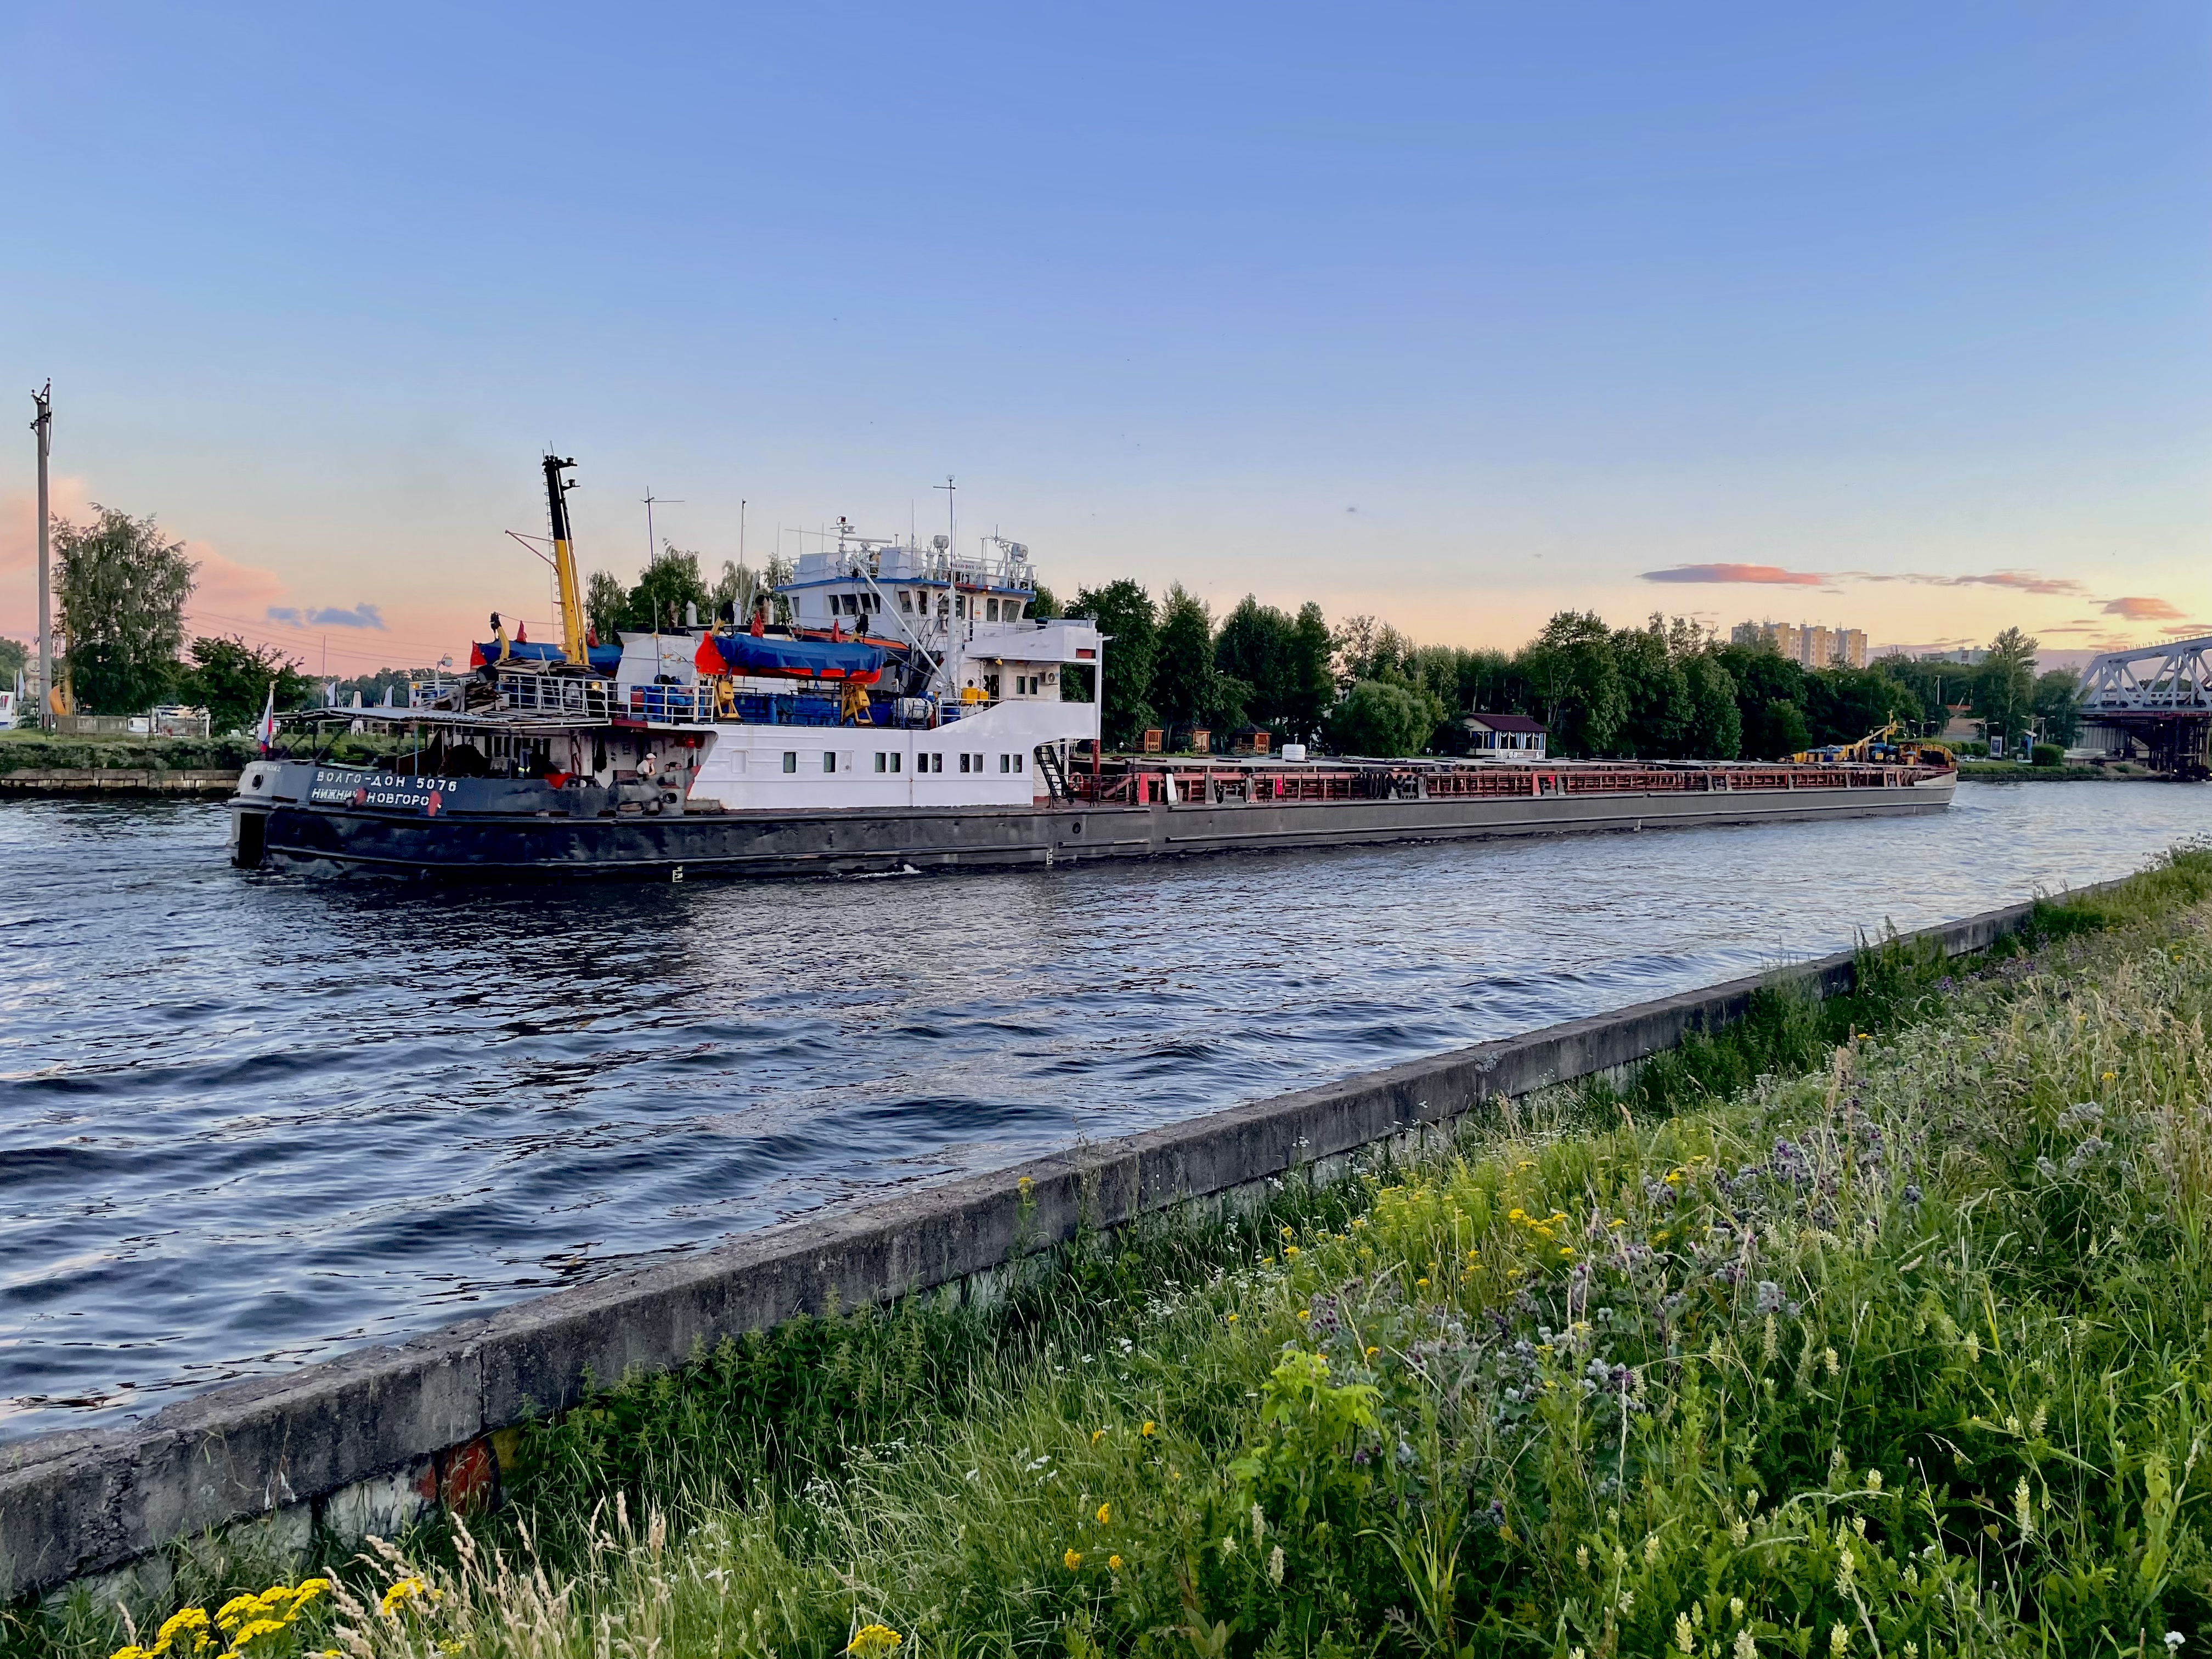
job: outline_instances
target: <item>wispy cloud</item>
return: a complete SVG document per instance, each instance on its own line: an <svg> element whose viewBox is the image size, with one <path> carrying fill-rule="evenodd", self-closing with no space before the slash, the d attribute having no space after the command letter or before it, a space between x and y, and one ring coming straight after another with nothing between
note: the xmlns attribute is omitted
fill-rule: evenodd
<svg viewBox="0 0 2212 1659"><path fill-rule="evenodd" d="M2086 596L2087 589L2074 579L2046 577L2029 572L2002 570L1985 574L1948 575L1929 573L1881 573L1854 571L1838 573L1837 580L1876 582L1902 582L1945 587L1986 586L2042 596Z"/></svg>
<svg viewBox="0 0 2212 1659"><path fill-rule="evenodd" d="M268 622L295 627L308 626L384 631L386 628L378 605L363 602L350 608L269 606L264 614Z"/></svg>
<svg viewBox="0 0 2212 1659"><path fill-rule="evenodd" d="M1820 586L1829 579L1820 574L1793 571L1776 566L1722 562L1683 565L1642 574L1642 580L1667 583L1783 585L1787 586Z"/></svg>
<svg viewBox="0 0 2212 1659"><path fill-rule="evenodd" d="M2165 621L2182 618L2185 613L2163 599L2148 597L2122 597L2106 602L2101 608L2106 614L2118 616L2131 621Z"/></svg>

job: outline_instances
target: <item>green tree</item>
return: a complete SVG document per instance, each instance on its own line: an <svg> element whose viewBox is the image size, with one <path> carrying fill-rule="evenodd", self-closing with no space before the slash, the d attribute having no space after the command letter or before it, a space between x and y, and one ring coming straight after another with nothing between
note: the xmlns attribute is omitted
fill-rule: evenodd
<svg viewBox="0 0 2212 1659"><path fill-rule="evenodd" d="M1215 695L1212 623L1206 605L1176 583L1170 586L1162 603L1150 697L1161 719L1172 725L1204 724Z"/></svg>
<svg viewBox="0 0 2212 1659"><path fill-rule="evenodd" d="M1410 687L1389 681L1365 680L1355 684L1331 713L1327 724L1328 744L1339 753L1382 757L1406 756L1421 752L1444 717L1444 709L1433 695L1422 688Z"/></svg>
<svg viewBox="0 0 2212 1659"><path fill-rule="evenodd" d="M1282 720L1285 734L1293 741L1310 740L1319 731L1337 693L1333 667L1334 638L1319 605L1310 601L1302 606L1294 622L1287 647L1288 659Z"/></svg>
<svg viewBox="0 0 2212 1659"><path fill-rule="evenodd" d="M1157 648L1158 627L1153 601L1141 585L1124 578L1099 589L1080 588L1066 615L1092 622L1107 639L1100 652L1105 670L1101 714L1107 744L1127 747L1138 732L1158 722L1149 699ZM1073 669L1063 672L1064 694L1085 701L1094 694L1089 669Z"/></svg>
<svg viewBox="0 0 2212 1659"><path fill-rule="evenodd" d="M1685 732L1683 753L1695 758L1733 760L1742 752L1742 721L1735 679L1712 650L1703 650L1682 664L1689 694L1690 712Z"/></svg>
<svg viewBox="0 0 2212 1659"><path fill-rule="evenodd" d="M1611 632L1595 613L1557 613L1514 662L1515 672L1528 684L1547 730L1549 751L1562 756L1589 756L1614 753L1629 712Z"/></svg>
<svg viewBox="0 0 2212 1659"><path fill-rule="evenodd" d="M84 713L140 713L167 696L178 674L177 660L185 639L182 611L195 586L196 567L185 557L183 543L166 540L153 516L139 519L94 503L98 520L84 526L56 518L52 531L54 586L66 639L73 696Z"/></svg>
<svg viewBox="0 0 2212 1659"><path fill-rule="evenodd" d="M353 695L358 691L365 706L380 705L387 694L392 694L397 705L405 706L409 684L437 678L440 672L428 668L386 668L368 674L335 681L336 697L341 705L349 704Z"/></svg>
<svg viewBox="0 0 2212 1659"><path fill-rule="evenodd" d="M1803 710L1814 744L1850 744L1892 723L1917 720L1922 708L1917 694L1884 671L1839 666L1804 674Z"/></svg>
<svg viewBox="0 0 2212 1659"><path fill-rule="evenodd" d="M1877 659L1873 666L1911 691L1916 705L1911 716L1915 737L1939 736L1949 718L1948 704L1966 700L1972 670L1960 664L1941 661L1918 661L1898 653Z"/></svg>
<svg viewBox="0 0 2212 1659"><path fill-rule="evenodd" d="M1711 654L1735 683L1742 756L1762 760L1777 760L1810 746L1810 736L1804 713L1806 672L1798 663L1763 645L1718 647Z"/></svg>
<svg viewBox="0 0 2212 1659"><path fill-rule="evenodd" d="M2007 628L1994 639L1973 680L1972 702L1975 717L1983 722L1988 736L2004 738L2008 752L2021 740L2033 714L2035 654L2039 642L2015 628Z"/></svg>
<svg viewBox="0 0 2212 1659"><path fill-rule="evenodd" d="M2072 746L2079 738L2081 721L2081 699L2079 677L2067 670L2053 670L2037 678L2032 693L2032 708L2044 740L2062 749Z"/></svg>
<svg viewBox="0 0 2212 1659"><path fill-rule="evenodd" d="M1218 672L1249 685L1249 714L1255 722L1277 727L1288 720L1293 697L1295 625L1291 618L1278 609L1261 605L1249 593L1222 623L1214 645L1214 665Z"/></svg>
<svg viewBox="0 0 2212 1659"><path fill-rule="evenodd" d="M1032 597L1029 605L1027 615L1032 620L1051 620L1060 617L1061 610L1058 599L1047 586L1040 582L1034 584Z"/></svg>
<svg viewBox="0 0 2212 1659"><path fill-rule="evenodd" d="M183 700L209 709L211 732L219 735L246 729L263 714L271 685L275 688L275 706L280 712L305 707L315 692L314 683L300 672L301 664L272 647L255 647L234 637L195 637L190 647L191 666L180 675L176 690Z"/></svg>
<svg viewBox="0 0 2212 1659"><path fill-rule="evenodd" d="M27 670L29 656L28 647L22 641L0 636L0 682L11 690L16 675Z"/></svg>
<svg viewBox="0 0 2212 1659"><path fill-rule="evenodd" d="M1622 629L1613 635L1613 647L1626 703L1626 716L1618 741L1620 753L1643 758L1677 757L1684 754L1693 711L1688 679L1672 650L1662 618L1655 613L1644 629Z"/></svg>
<svg viewBox="0 0 2212 1659"><path fill-rule="evenodd" d="M682 626L687 605L693 606L703 616L713 612L713 594L702 574L698 554L664 544L662 551L649 562L627 597L623 613L625 628L647 632Z"/></svg>
<svg viewBox="0 0 2212 1659"><path fill-rule="evenodd" d="M586 583L584 602L588 628L601 644L616 644L618 631L624 626L629 595L619 579L610 572L594 571Z"/></svg>
<svg viewBox="0 0 2212 1659"><path fill-rule="evenodd" d="M746 564L738 561L725 561L709 596L714 620L732 616L740 626L749 621L762 588L761 575Z"/></svg>
<svg viewBox="0 0 2212 1659"><path fill-rule="evenodd" d="M1527 684L1515 668L1511 656L1497 650L1475 649L1462 654L1458 665L1459 683L1454 703L1456 713L1478 712L1531 714L1534 706Z"/></svg>

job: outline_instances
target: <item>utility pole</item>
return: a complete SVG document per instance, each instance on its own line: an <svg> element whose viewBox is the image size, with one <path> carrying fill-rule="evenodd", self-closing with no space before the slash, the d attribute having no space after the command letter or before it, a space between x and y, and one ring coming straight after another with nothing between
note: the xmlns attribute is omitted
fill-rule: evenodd
<svg viewBox="0 0 2212 1659"><path fill-rule="evenodd" d="M50 548L49 464L51 444L51 379L41 391L33 393L35 416L32 426L36 436L37 460L38 562L37 592L40 653L40 729L52 731L54 725L52 701L52 668L51 597L49 565Z"/></svg>

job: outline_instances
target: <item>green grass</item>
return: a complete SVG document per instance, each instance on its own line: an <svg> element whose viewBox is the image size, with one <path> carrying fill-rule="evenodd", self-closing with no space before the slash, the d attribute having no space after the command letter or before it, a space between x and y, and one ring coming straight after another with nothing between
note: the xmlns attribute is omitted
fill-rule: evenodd
<svg viewBox="0 0 2212 1659"><path fill-rule="evenodd" d="M900 1632L900 1651L1218 1658L1299 1655L2150 1655L2212 1640L2212 1563L2201 1523L2212 1478L2212 853L2191 851L2114 893L2039 910L2026 934L1973 961L1944 963L1893 942L1866 952L1858 991L1825 1005L1765 998L1743 1025L1662 1058L1626 1090L1563 1090L1513 1103L1447 1158L1282 1192L1243 1218L1168 1219L1031 1257L1002 1301L958 1308L931 1300L806 1321L617 1385L525 1435L502 1513L423 1531L349 1568L353 1611L325 1603L249 1652L335 1641L349 1653L832 1655L874 1623ZM273 1566L203 1551L185 1559L176 1600L216 1601ZM15 1644L105 1654L116 1627L82 1606ZM406 1575L425 1585L384 1619L369 1601Z"/></svg>
<svg viewBox="0 0 2212 1659"><path fill-rule="evenodd" d="M2036 766L2011 762L1961 760L1958 768L1961 779L1999 782L2130 781L2155 780L2162 775L2148 768L2120 763L2107 767L2087 765Z"/></svg>
<svg viewBox="0 0 2212 1659"><path fill-rule="evenodd" d="M46 769L159 769L174 770L237 771L258 755L258 749L252 738L239 737L205 739L180 738L93 738L52 735L29 731L0 732L0 773Z"/></svg>

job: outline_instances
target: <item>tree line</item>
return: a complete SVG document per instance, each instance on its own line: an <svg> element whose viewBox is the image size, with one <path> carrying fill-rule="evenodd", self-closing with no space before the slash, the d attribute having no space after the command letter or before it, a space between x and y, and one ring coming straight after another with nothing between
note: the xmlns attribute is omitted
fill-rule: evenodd
<svg viewBox="0 0 2212 1659"><path fill-rule="evenodd" d="M1684 618L1652 615L1641 628L1611 628L1595 612L1559 611L1518 652L1419 645L1389 624L1357 615L1334 629L1311 601L1290 612L1247 596L1216 626L1206 605L1176 583L1157 603L1141 585L1127 579L1077 592L1067 614L1094 621L1107 635L1103 720L1109 744L1127 747L1147 727L1268 728L1279 740L1316 743L1338 752L1384 756L1466 753L1470 739L1463 720L1472 712L1525 714L1545 723L1550 753L1576 757L1771 759L1822 744L1852 742L1896 720L1909 735L1936 736L1960 705L2013 745L2032 730L2063 746L2079 735L2077 677L2061 670L2035 674L2036 641L2011 628L1999 634L1977 666L1887 656L1864 668L1807 669L1767 646L1729 644ZM1079 674L1069 696L1090 696L1088 678Z"/></svg>
<svg viewBox="0 0 2212 1659"><path fill-rule="evenodd" d="M52 520L52 580L58 624L57 680L64 677L76 709L87 714L141 714L165 702L204 707L217 733L244 728L260 714L272 687L280 708L307 702L314 687L296 662L273 647L252 646L238 636L187 636L183 611L196 585L197 570L180 541L167 538L152 516L139 518L94 503L94 519L82 525L58 516Z"/></svg>
<svg viewBox="0 0 2212 1659"><path fill-rule="evenodd" d="M2030 732L2064 746L2079 734L2076 677L2062 671L2035 674L2036 641L2011 628L1998 635L1978 665L1885 657L1866 668L1806 669L1768 647L1727 644L1686 620L1652 615L1643 627L1613 629L1594 612L1559 611L1518 652L1418 645L1395 628L1363 614L1332 629L1317 603L1287 611L1248 595L1217 623L1208 605L1177 582L1158 600L1139 582L1126 579L1079 590L1066 613L1095 622L1106 635L1103 719L1109 744L1127 747L1146 728L1205 727L1224 733L1249 726L1340 752L1383 756L1465 753L1469 712L1521 714L1543 721L1557 756L1632 758L1775 758L1813 745L1850 742L1896 720L1914 735L1936 735L1960 705L2012 748ZM206 706L217 732L249 725L273 686L279 708L302 706L319 689L294 658L233 635L187 637L182 613L195 585L196 568L154 520L96 506L92 523L53 520L54 580L73 696L84 713L138 713L165 701ZM757 570L731 560L709 580L698 554L665 543L631 583L594 571L584 595L589 625L605 642L622 632L681 624L687 614L746 616L767 595L773 621L788 621L787 607L769 592L793 574L781 558ZM339 682L342 701L358 690L367 703L422 671L388 670ZM1053 593L1039 586L1031 613L1042 619L1060 614ZM1091 670L1068 674L1066 695L1089 698Z"/></svg>

